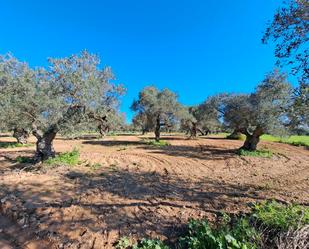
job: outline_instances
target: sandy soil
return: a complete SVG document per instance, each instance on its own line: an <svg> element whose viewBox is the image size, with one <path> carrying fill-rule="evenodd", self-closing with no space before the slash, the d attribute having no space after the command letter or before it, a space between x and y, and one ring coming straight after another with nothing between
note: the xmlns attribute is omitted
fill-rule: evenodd
<svg viewBox="0 0 309 249"><path fill-rule="evenodd" d="M2 213L0 220L8 219L15 222L7 227L29 231L26 239L18 242L19 235L15 239L0 225L0 243L9 246L13 243L21 248L110 248L120 236L129 236L135 239L143 237L159 238L172 242L181 233L190 218L206 218L213 220L223 211L229 213L248 212L252 203L270 199L286 202L294 202L309 205L309 150L285 144L262 142L259 148L268 148L276 153L272 158L241 157L235 154L235 149L241 146L242 142L222 139L217 137L201 138L194 140L189 140L181 136L167 136L163 137L172 145L164 147L154 147L148 145L142 140L146 137L132 136L118 136L99 139L66 140L60 137L54 142L57 152L68 151L75 147L79 148L83 164L75 167L60 167L52 169L44 168L38 171L28 171L14 160L19 156L33 156L34 147L7 149L0 149L0 209ZM8 141L12 138L2 137L0 141ZM35 244L39 238L40 245Z"/></svg>

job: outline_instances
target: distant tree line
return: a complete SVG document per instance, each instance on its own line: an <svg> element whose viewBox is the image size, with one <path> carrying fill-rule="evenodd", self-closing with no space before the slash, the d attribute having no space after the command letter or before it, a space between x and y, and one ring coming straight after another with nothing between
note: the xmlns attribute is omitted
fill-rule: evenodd
<svg viewBox="0 0 309 249"><path fill-rule="evenodd" d="M208 97L203 103L195 106L185 106L179 103L177 94L168 89L160 90L153 86L144 87L134 101L131 108L135 115L131 126L126 125L124 115L119 112L120 101L125 92L125 88L120 84L113 83L114 75L109 67L101 68L99 57L86 51L64 58L50 58L48 67L42 68L30 68L27 63L21 62L9 54L0 56L0 130L5 131L11 131L19 143L26 143L30 133L37 139L35 161L40 162L54 156L55 152L53 144L56 135L88 130L96 130L103 136L111 130L119 130L132 129L144 132L154 131L156 141L160 140L161 131L182 131L188 133L192 139L199 134L206 135L211 132L224 131L231 131L231 137L244 134L246 139L242 148L248 150L255 150L262 134L280 134L309 132L309 93L308 70L308 52L309 4L307 0L294 0L287 3L275 13L274 19L269 25L263 38L264 44L271 39L277 44L275 55L278 59L277 65L281 67L287 64L292 65L292 73L299 76L299 85L294 89L287 80L287 75L277 69L267 74L262 82L249 94L243 94L223 93Z"/></svg>

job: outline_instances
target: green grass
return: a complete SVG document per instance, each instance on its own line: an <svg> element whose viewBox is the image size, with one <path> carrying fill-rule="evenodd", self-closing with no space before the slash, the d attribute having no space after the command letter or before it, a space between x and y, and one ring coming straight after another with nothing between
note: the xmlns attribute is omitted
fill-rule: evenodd
<svg viewBox="0 0 309 249"><path fill-rule="evenodd" d="M154 140L145 140L146 144L153 146L162 147L170 145L167 141L162 140L158 141Z"/></svg>
<svg viewBox="0 0 309 249"><path fill-rule="evenodd" d="M271 151L265 150L260 150L250 151L242 149L238 149L240 150L237 150L237 154L241 155L242 156L260 157L266 158L270 158L274 155L273 154Z"/></svg>
<svg viewBox="0 0 309 249"><path fill-rule="evenodd" d="M290 144L296 146L304 146L309 147L309 136L303 135L294 135L287 137L279 137L266 134L265 134L261 136L261 140L263 141L276 142ZM226 138L231 133L219 133L217 134L214 135L225 137ZM245 135L241 135L238 140L245 140Z"/></svg>
<svg viewBox="0 0 309 249"><path fill-rule="evenodd" d="M309 224L309 208L302 206L293 204L287 205L282 204L272 201L274 202L266 202L255 205L253 211L253 216L264 225L273 229L282 230L287 230L290 228L296 228L300 225L304 225Z"/></svg>
<svg viewBox="0 0 309 249"><path fill-rule="evenodd" d="M74 149L70 152L61 153L53 158L51 158L45 161L44 163L48 165L55 166L60 166L64 165L71 166L77 165L79 162L79 158L80 154L78 150L76 149Z"/></svg>
<svg viewBox="0 0 309 249"><path fill-rule="evenodd" d="M15 142L0 142L0 148L13 148L26 147L33 146L33 144L22 144Z"/></svg>

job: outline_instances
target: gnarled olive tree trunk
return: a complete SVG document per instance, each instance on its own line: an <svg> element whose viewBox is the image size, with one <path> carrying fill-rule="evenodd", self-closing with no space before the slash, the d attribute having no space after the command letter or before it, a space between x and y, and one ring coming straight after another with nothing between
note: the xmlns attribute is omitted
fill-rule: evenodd
<svg viewBox="0 0 309 249"><path fill-rule="evenodd" d="M16 138L17 142L21 144L27 144L29 136L29 132L26 130L22 128L15 128L13 131L13 137Z"/></svg>
<svg viewBox="0 0 309 249"><path fill-rule="evenodd" d="M156 119L155 132L155 139L158 143L160 140L160 130L161 126L160 117L159 114Z"/></svg>
<svg viewBox="0 0 309 249"><path fill-rule="evenodd" d="M44 132L44 133L34 129L33 134L37 139L36 146L36 150L34 160L37 163L46 160L51 157L55 157L55 151L53 145L53 141L56 136L57 132L56 130L51 129Z"/></svg>
<svg viewBox="0 0 309 249"><path fill-rule="evenodd" d="M190 137L192 138L196 138L197 136L197 124L194 122L192 122L192 126L190 132Z"/></svg>
<svg viewBox="0 0 309 249"><path fill-rule="evenodd" d="M261 128L257 127L254 131L253 133L249 133L247 130L244 132L242 132L246 135L246 139L243 146L240 148L242 149L250 151L255 151L260 140L260 136L263 134L263 130Z"/></svg>
<svg viewBox="0 0 309 249"><path fill-rule="evenodd" d="M102 123L102 125L101 123L98 127L99 132L101 136L102 137L106 136L106 135L109 131L109 127L106 125Z"/></svg>

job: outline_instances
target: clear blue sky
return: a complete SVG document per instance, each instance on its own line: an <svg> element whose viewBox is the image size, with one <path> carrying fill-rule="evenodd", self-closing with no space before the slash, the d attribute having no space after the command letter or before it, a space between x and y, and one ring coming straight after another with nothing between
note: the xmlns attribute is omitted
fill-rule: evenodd
<svg viewBox="0 0 309 249"><path fill-rule="evenodd" d="M183 104L190 105L200 103L209 95L220 92L250 92L258 82L262 80L265 73L272 70L275 60L273 53L273 45L261 45L261 38L267 22L272 19L274 12L281 4L282 0L185 0L88 0L81 1L66 0L38 1L11 0L1 2L0 29L0 53L12 52L19 59L29 62L31 66L46 66L46 58L67 56L85 49L100 55L103 65L111 65L119 83L124 84L128 90L122 101L121 110L127 113L127 119L131 120L132 114L129 109L133 100L144 86L154 84L160 88L167 87L178 93Z"/></svg>

